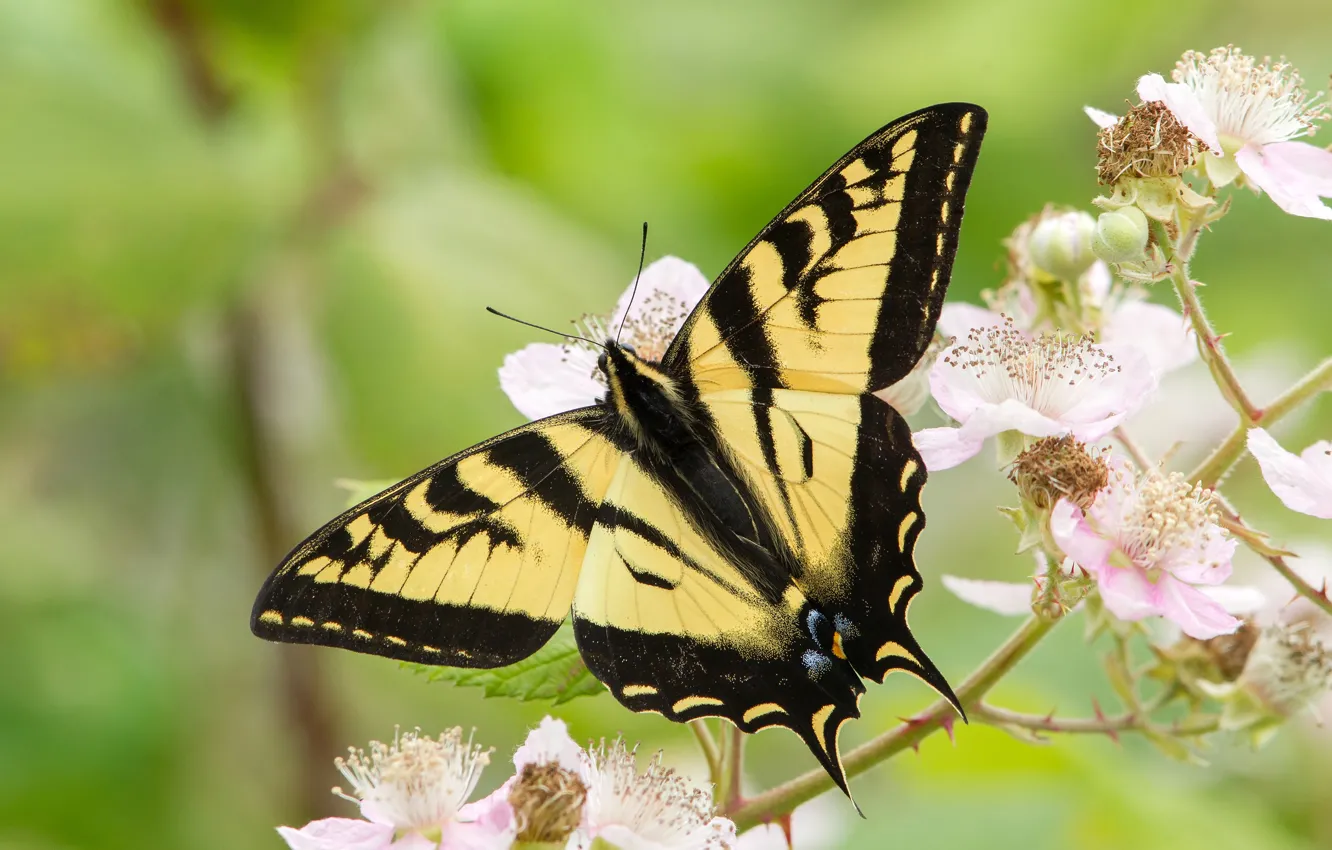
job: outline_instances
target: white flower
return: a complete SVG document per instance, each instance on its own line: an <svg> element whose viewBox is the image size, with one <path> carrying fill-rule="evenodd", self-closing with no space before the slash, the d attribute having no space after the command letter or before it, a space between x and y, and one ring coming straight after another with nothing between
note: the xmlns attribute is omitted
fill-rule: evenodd
<svg viewBox="0 0 1332 850"><path fill-rule="evenodd" d="M943 585L961 600L977 607L1007 616L1026 615L1032 613L1034 592L1040 587L1035 580L1024 583L992 580L972 579L945 574L941 578Z"/></svg>
<svg viewBox="0 0 1332 850"><path fill-rule="evenodd" d="M1258 61L1233 47L1215 49L1206 55L1193 51L1186 52L1172 73L1173 84L1157 74L1146 75L1138 82L1138 96L1145 102L1160 102L1212 152L1202 155L1202 165L1212 183L1221 188L1243 175L1251 184L1266 192L1281 209L1295 215L1332 220L1332 211L1319 197L1332 197L1332 152L1294 139L1313 134L1318 122L1327 119L1327 110L1307 93L1297 72L1285 62ZM1087 114L1101 127L1114 125L1117 117L1088 107Z"/></svg>
<svg viewBox="0 0 1332 850"><path fill-rule="evenodd" d="M1100 440L1147 399L1156 386L1157 376L1144 356L1133 347L1095 345L1088 339L1052 333L1030 338L1005 317L1004 325L973 328L964 340L947 349L930 372L931 389L938 404L960 426L928 429L916 432L913 439L929 470L951 468L977 454L986 438L1010 430L1036 437L1071 435L1082 441Z"/></svg>
<svg viewBox="0 0 1332 850"><path fill-rule="evenodd" d="M1050 515L1051 536L1064 553L1095 578L1103 603L1111 613L1123 620L1139 620L1149 616L1162 616L1174 622L1189 636L1202 640L1235 631L1240 622L1197 586L1217 586L1229 577L1236 544L1218 524L1210 492L1188 482L1179 472L1166 475L1152 470L1137 476L1128 464L1120 462L1112 467L1109 486L1099 492L1089 511L1061 498Z"/></svg>
<svg viewBox="0 0 1332 850"><path fill-rule="evenodd" d="M736 844L736 827L730 820L713 816L712 796L707 790L661 764L661 753L656 754L642 773L637 770L634 751L627 750L622 741L617 740L609 746L605 744L584 753L584 775L588 784L587 827L589 838L599 838L622 850L729 850Z"/></svg>
<svg viewBox="0 0 1332 850"><path fill-rule="evenodd" d="M620 341L633 346L640 357L651 361L660 359L690 313L709 288L709 283L695 265L669 255L645 267L638 282L638 291L631 305L632 282L609 317L590 316L577 323L578 332L597 343L616 336L623 320L624 326ZM605 379L596 366L600 349L577 341L560 344L534 343L506 357L499 373L501 387L517 409L532 420L593 404L606 393Z"/></svg>
<svg viewBox="0 0 1332 850"><path fill-rule="evenodd" d="M1309 446L1298 456L1285 450L1263 428L1251 428L1248 433L1247 445L1249 450L1258 461L1267 484L1289 509L1324 519L1332 519L1332 441L1319 441Z"/></svg>
<svg viewBox="0 0 1332 850"><path fill-rule="evenodd" d="M278 831L293 850L420 850L427 848L481 850L508 848L514 837L507 812L493 812L485 819L472 818L465 804L489 759L489 753L461 738L461 728L455 728L434 739L419 736L419 730L396 736L391 746L372 740L369 753L354 748L346 759L338 758L335 765L351 784L351 796L335 788L334 793L359 804L365 820L330 818L312 822L299 830L279 826Z"/></svg>

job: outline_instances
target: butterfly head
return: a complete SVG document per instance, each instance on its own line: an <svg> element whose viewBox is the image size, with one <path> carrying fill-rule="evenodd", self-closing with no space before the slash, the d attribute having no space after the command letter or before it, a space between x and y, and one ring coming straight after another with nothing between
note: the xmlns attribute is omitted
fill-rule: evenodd
<svg viewBox="0 0 1332 850"><path fill-rule="evenodd" d="M680 421L685 415L677 382L656 364L639 356L633 346L608 339L598 361L598 368L605 375L608 391L606 402L636 434L643 435L666 423Z"/></svg>

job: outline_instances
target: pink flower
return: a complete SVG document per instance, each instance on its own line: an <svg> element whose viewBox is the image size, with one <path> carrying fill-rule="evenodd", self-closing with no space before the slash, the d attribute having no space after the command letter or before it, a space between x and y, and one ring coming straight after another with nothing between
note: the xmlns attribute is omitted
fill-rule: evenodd
<svg viewBox="0 0 1332 850"><path fill-rule="evenodd" d="M397 736L390 746L373 740L369 753L353 749L349 757L335 762L352 787L353 797L334 789L340 796L359 803L364 820L332 817L311 822L300 829L279 826L278 831L293 850L499 850L512 846L514 834L511 813L490 808L480 817L465 804L490 756L461 737L461 729L456 728L433 739L420 737L417 731Z"/></svg>
<svg viewBox="0 0 1332 850"><path fill-rule="evenodd" d="M1249 429L1247 443L1248 449L1258 461L1267 484L1289 509L1324 519L1332 519L1332 441L1319 441L1309 446L1298 456L1285 450L1263 428Z"/></svg>
<svg viewBox="0 0 1332 850"><path fill-rule="evenodd" d="M1157 376L1142 352L1131 347L1093 344L1089 339L1051 333L1031 338L1006 318L1004 325L973 328L965 339L946 350L930 372L932 394L944 412L960 424L956 427L924 429L913 436L929 470L951 468L977 454L986 438L1009 430L1035 437L1071 435L1082 441L1098 441L1146 401L1157 385Z"/></svg>
<svg viewBox="0 0 1332 850"><path fill-rule="evenodd" d="M633 285L627 288L609 317L588 316L576 324L579 334L599 343L616 336L624 319L622 342L633 346L641 357L650 360L660 359L690 313L709 288L709 283L695 265L668 255L644 268L633 303L629 303ZM561 344L534 343L506 357L499 373L501 387L519 411L532 420L590 405L606 394L605 378L596 367L600 348L574 341Z"/></svg>
<svg viewBox="0 0 1332 850"><path fill-rule="evenodd" d="M1189 50L1177 65L1169 84L1158 74L1145 75L1138 83L1137 93L1144 102L1161 102L1211 151L1201 159L1210 182L1221 188L1243 175L1252 185L1266 192L1281 209L1294 215L1332 220L1332 210L1319 199L1332 196L1332 152L1294 139L1312 134L1318 122L1327 118L1327 110L1305 91L1300 77L1289 64L1260 62L1233 47L1215 49L1208 55ZM1102 128L1115 123L1115 115L1087 108L1088 115Z"/></svg>
<svg viewBox="0 0 1332 850"><path fill-rule="evenodd" d="M1210 492L1188 482L1178 472L1167 475L1152 471L1136 477L1129 466L1121 462L1113 466L1109 486L1102 490L1087 512L1065 499L1058 500L1050 517L1050 533L1060 549L1094 578L1106 609L1123 620L1138 620L1152 615L1170 619L1192 638L1205 639L1233 632L1241 623L1198 587L1219 585L1229 577L1236 544L1217 523Z"/></svg>

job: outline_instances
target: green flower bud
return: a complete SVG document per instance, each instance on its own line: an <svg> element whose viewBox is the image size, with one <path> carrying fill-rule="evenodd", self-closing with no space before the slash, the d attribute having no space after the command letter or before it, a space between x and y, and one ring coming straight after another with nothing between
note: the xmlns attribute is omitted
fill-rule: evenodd
<svg viewBox="0 0 1332 850"><path fill-rule="evenodd" d="M1092 251L1092 238L1096 228L1096 222L1089 213L1078 211L1071 211L1042 218L1032 232L1029 243L1030 258L1038 268L1061 280L1074 281L1092 265L1096 258Z"/></svg>
<svg viewBox="0 0 1332 850"><path fill-rule="evenodd" d="M1092 249L1096 256L1109 263L1131 262L1142 258L1148 241L1149 227L1147 219L1143 212L1135 207L1127 206L1119 209L1103 213L1097 218L1095 231L1092 237Z"/></svg>

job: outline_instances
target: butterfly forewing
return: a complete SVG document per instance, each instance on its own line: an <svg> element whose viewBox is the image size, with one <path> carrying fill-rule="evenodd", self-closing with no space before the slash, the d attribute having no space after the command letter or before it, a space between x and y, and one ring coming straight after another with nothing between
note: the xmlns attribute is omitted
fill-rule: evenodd
<svg viewBox="0 0 1332 850"><path fill-rule="evenodd" d="M690 378L700 392L756 386L850 393L878 390L905 376L926 350L941 308L955 252L965 196L985 125L985 112L969 104L934 106L893 122L852 149L765 227L719 277L676 338L663 361L667 369Z"/></svg>
<svg viewBox="0 0 1332 850"><path fill-rule="evenodd" d="M322 528L289 555L264 585L251 616L254 633L270 639L338 646L403 660L471 667L494 667L523 659L544 644L568 615L588 538L602 496L621 453L603 435L603 412L591 407L523 426L447 459L355 507Z"/></svg>

